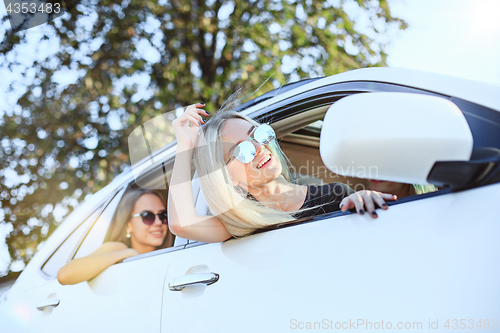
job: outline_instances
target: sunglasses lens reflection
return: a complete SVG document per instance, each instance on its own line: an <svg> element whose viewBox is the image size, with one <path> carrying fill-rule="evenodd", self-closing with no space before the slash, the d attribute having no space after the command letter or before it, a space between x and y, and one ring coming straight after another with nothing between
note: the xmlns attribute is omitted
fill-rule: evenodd
<svg viewBox="0 0 500 333"><path fill-rule="evenodd" d="M253 136L256 141L262 144L267 144L272 141L275 137L275 133L271 126L266 124L263 124L258 127L255 131Z"/></svg>
<svg viewBox="0 0 500 333"><path fill-rule="evenodd" d="M163 224L167 224L168 222L168 216L166 212L164 213L157 214L159 218L162 223Z"/></svg>
<svg viewBox="0 0 500 333"><path fill-rule="evenodd" d="M149 225L153 224L155 219L156 215L151 212L145 212L142 216L142 218L143 222L147 225Z"/></svg>
<svg viewBox="0 0 500 333"><path fill-rule="evenodd" d="M248 163L252 161L255 156L256 152L255 147L251 142L245 141L237 145L237 146L234 151L234 154L239 161L243 163Z"/></svg>

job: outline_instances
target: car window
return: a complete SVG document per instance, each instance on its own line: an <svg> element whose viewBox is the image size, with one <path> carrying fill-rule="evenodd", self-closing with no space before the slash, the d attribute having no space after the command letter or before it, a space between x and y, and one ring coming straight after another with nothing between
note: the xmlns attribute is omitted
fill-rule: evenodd
<svg viewBox="0 0 500 333"><path fill-rule="evenodd" d="M312 123L305 127L308 128L317 129L321 129L323 125L323 120L318 120Z"/></svg>
<svg viewBox="0 0 500 333"><path fill-rule="evenodd" d="M119 190L115 192L115 193L112 199L94 223L90 226L90 230L88 232L84 237L83 241L77 250L73 258L74 259L86 256L93 252L100 246L101 246L114 213L125 191L126 186Z"/></svg>
<svg viewBox="0 0 500 333"><path fill-rule="evenodd" d="M42 266L41 270L46 277L55 277L59 269L67 263L71 258L77 247L81 242L86 232L92 224L98 217L102 210L102 206L99 206L90 216L77 226L75 230L71 233Z"/></svg>
<svg viewBox="0 0 500 333"><path fill-rule="evenodd" d="M159 163L154 167L141 172L135 176L135 183L140 186L147 189L168 190L168 185L170 182L175 156L168 156L163 162ZM196 203L196 199L200 191L200 187L198 183L197 176L195 176L194 164L193 162L192 167L193 180L192 184L193 194L193 199ZM174 247L183 246L189 243L189 240L176 236L174 240ZM203 212L205 206L205 215L207 210L206 205L200 204L200 208L197 208L197 212ZM151 156L152 161L153 160L159 161L158 157Z"/></svg>
<svg viewBox="0 0 500 333"><path fill-rule="evenodd" d="M379 183L376 188L371 188L369 179L380 180L375 169L367 168L364 173L360 173L359 177L348 177L342 176L331 171L324 165L320 156L319 149L320 136L323 125L323 120L311 119L309 122L305 121L302 126L290 133L285 134L281 139L280 143L281 147L291 162L293 167L290 177L292 182L302 185L318 185L335 182L340 182L347 185L356 191L371 189L389 193L391 189L395 188L397 183L388 184L388 183L383 184ZM405 196L411 196L436 191L439 189L431 185L411 184L407 192L405 188ZM306 112L316 115L315 110ZM408 185L400 184L407 187Z"/></svg>
<svg viewBox="0 0 500 333"><path fill-rule="evenodd" d="M73 259L84 257L90 254L100 247L103 243L110 227L111 222L119 204L127 190L133 187L137 187L137 183L133 182L125 185L115 193L109 203L104 209L100 215L90 227L88 231L82 238L81 245L77 248ZM161 190L159 184L155 184L155 179L149 179L147 185L147 189L157 188L157 191L161 192L165 191L164 195L165 199L167 194L165 190ZM180 239L178 243L176 238L176 245L186 244L189 241ZM157 182L165 182L163 175ZM152 172L153 176L155 177L160 173L156 172ZM146 184L145 180L140 184Z"/></svg>
<svg viewBox="0 0 500 333"><path fill-rule="evenodd" d="M302 127L284 135L280 139L280 144L281 148L292 164L292 169L290 173L290 181L297 184L304 185L321 185L336 182L340 182L345 184L356 190L366 189L367 181L359 178L347 177L341 176L329 170L324 164L320 156L319 149L320 136L323 120L312 119L311 121L304 123ZM311 112L317 118L316 111Z"/></svg>

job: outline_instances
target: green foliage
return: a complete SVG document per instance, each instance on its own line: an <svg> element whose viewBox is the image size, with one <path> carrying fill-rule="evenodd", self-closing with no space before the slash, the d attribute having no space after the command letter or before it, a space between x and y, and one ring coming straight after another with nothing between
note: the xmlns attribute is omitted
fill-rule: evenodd
<svg viewBox="0 0 500 333"><path fill-rule="evenodd" d="M55 54L26 66L26 59L36 58L36 54L21 54L20 47L28 43L29 30L15 34L7 31L0 45L0 64L5 68L23 68L21 85L28 81L26 91L19 98L16 106L6 110L0 120L0 160L1 207L4 213L4 223L11 223L13 228L7 241L12 260L29 261L39 245L57 226L55 207L65 215L87 194L98 191L129 164L127 145L127 137L135 127L167 111L199 101L207 102L207 111L216 110L231 93L244 83L259 87L267 78L272 77L259 91L264 92L286 82L291 71L294 79L334 74L356 68L385 65L384 45L367 36L386 36L388 27L405 28L406 22L391 16L387 1L237 0L183 1L179 0L147 1L82 0L70 13L43 26L43 36L39 43L50 41ZM369 19L364 34L346 12L345 6L354 7ZM57 77L69 70L79 72L77 82L67 85L58 84ZM284 71L281 65L286 58L299 64L294 70ZM18 183L11 183L13 171L20 176ZM173 132L166 129L165 134L173 138Z"/></svg>

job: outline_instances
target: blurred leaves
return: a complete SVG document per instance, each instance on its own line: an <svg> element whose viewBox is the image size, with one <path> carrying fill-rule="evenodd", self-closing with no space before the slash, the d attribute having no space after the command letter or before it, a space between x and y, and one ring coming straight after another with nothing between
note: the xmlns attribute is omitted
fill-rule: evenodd
<svg viewBox="0 0 500 333"><path fill-rule="evenodd" d="M259 86L270 77L257 95L291 81L314 76L330 75L356 68L385 65L384 44L376 41L374 36L386 36L388 27L405 28L406 22L392 16L387 1L340 0L334 1L291 0L185 1L180 0L140 1L83 0L67 14L43 26L38 33L38 41L27 31L15 33L7 31L0 45L0 67L12 71L11 95L20 92L16 103L0 114L0 194L3 223L13 225L7 241L12 260L28 262L36 252L38 246L86 195L97 191L106 185L129 164L127 138L136 127L161 114L195 102L207 102L207 111L214 111L241 85ZM361 30L345 7L354 8L366 18ZM27 55L25 45L37 43L37 51ZM162 142L173 140L173 132L166 128Z"/></svg>

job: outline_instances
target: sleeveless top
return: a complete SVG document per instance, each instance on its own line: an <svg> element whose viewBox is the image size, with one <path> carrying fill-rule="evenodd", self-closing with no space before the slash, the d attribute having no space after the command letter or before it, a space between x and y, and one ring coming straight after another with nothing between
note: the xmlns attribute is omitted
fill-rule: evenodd
<svg viewBox="0 0 500 333"><path fill-rule="evenodd" d="M330 184L320 185L309 185L307 191L306 199L300 209L314 207L320 205L319 207L294 214L294 217L299 218L314 216L340 210L339 205L344 198L356 192L344 183L335 182Z"/></svg>

